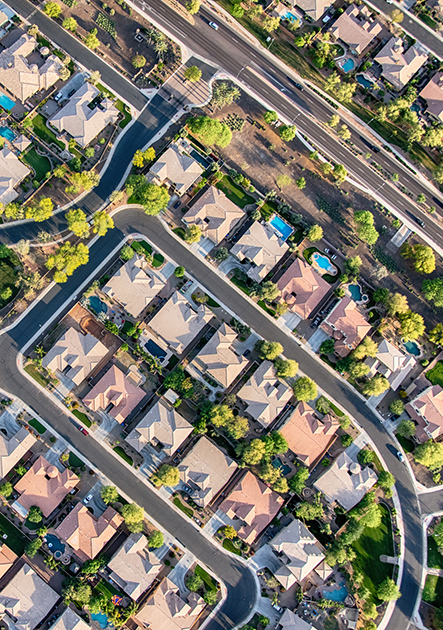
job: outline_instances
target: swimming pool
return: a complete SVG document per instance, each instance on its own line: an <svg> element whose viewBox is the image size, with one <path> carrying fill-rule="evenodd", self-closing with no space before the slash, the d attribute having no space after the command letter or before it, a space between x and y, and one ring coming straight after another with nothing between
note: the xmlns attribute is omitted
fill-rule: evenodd
<svg viewBox="0 0 443 630"><path fill-rule="evenodd" d="M374 87L374 83L365 78L364 75L360 74L359 73L356 77L357 82L364 87L368 89L370 89Z"/></svg>
<svg viewBox="0 0 443 630"><path fill-rule="evenodd" d="M323 590L323 598L326 599L332 600L338 602L343 602L346 598L348 594L348 591L345 585L340 588L332 591Z"/></svg>
<svg viewBox="0 0 443 630"><path fill-rule="evenodd" d="M103 629L107 628L108 624L108 619L107 615L101 612L97 613L91 613L91 619L97 621L102 629Z"/></svg>
<svg viewBox="0 0 443 630"><path fill-rule="evenodd" d="M319 252L314 252L312 255L312 262L314 267L318 267L320 270L328 273L331 275L336 275L337 271L336 267L331 262L327 256L322 254Z"/></svg>
<svg viewBox="0 0 443 630"><path fill-rule="evenodd" d="M403 344L407 352L417 357L421 355L421 351L417 343L413 341L406 341L408 342L403 342Z"/></svg>
<svg viewBox="0 0 443 630"><path fill-rule="evenodd" d="M284 240L288 240L287 239L294 231L294 229L284 221L277 215L274 215L269 222L276 231L280 233Z"/></svg>
<svg viewBox="0 0 443 630"><path fill-rule="evenodd" d="M345 73L348 73L354 69L355 65L355 63L353 59L349 58L347 58L345 62L346 63L340 64L342 69Z"/></svg>
<svg viewBox="0 0 443 630"><path fill-rule="evenodd" d="M161 360L165 359L166 354L166 350L163 349L158 345L151 339L149 339L146 343L145 345L146 351L150 353L153 356L158 358Z"/></svg>
<svg viewBox="0 0 443 630"><path fill-rule="evenodd" d="M107 307L105 303L100 300L97 296L94 295L89 298L89 306L98 314L101 312L106 313L107 311Z"/></svg>
<svg viewBox="0 0 443 630"><path fill-rule="evenodd" d="M348 285L348 290L352 298L355 302L358 302L362 300L362 292L360 286L357 284L352 284Z"/></svg>
<svg viewBox="0 0 443 630"><path fill-rule="evenodd" d="M56 536L52 534L47 534L45 537L45 541L53 554L57 551L61 552L59 553L64 553L65 549L65 544L61 542L59 538Z"/></svg>
<svg viewBox="0 0 443 630"><path fill-rule="evenodd" d="M0 106L4 109L8 111L13 110L11 109L15 106L15 102L3 93L0 93Z"/></svg>
<svg viewBox="0 0 443 630"><path fill-rule="evenodd" d="M291 22L296 22L300 21L300 19L290 11L287 11L282 17L282 19L287 20Z"/></svg>
<svg viewBox="0 0 443 630"><path fill-rule="evenodd" d="M284 476L288 475L291 471L291 469L288 465L284 464L280 458L276 457L272 462L272 464L275 468L279 468L280 469L283 476Z"/></svg>
<svg viewBox="0 0 443 630"><path fill-rule="evenodd" d="M16 135L12 130L7 127L0 127L0 136L1 136L12 142L16 137Z"/></svg>

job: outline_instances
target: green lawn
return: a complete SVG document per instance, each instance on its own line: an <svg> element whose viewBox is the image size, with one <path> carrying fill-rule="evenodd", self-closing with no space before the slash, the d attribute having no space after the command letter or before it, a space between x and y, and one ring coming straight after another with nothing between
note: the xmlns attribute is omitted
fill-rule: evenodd
<svg viewBox="0 0 443 630"><path fill-rule="evenodd" d="M103 579L94 587L94 590L106 596L110 601L113 595L117 595L123 597L125 595L119 591L111 584Z"/></svg>
<svg viewBox="0 0 443 630"><path fill-rule="evenodd" d="M226 174L215 186L223 192L224 192L227 197L234 203L241 208L244 208L246 205L255 203L255 199L246 193L241 187L236 185Z"/></svg>
<svg viewBox="0 0 443 630"><path fill-rule="evenodd" d="M125 452L121 446L115 446L113 450L123 459L129 464L132 466L133 465L133 461L131 457Z"/></svg>
<svg viewBox="0 0 443 630"><path fill-rule="evenodd" d="M72 466L75 468L80 468L84 466L84 462L79 458L72 452L70 452L69 455L69 459L68 461L70 466Z"/></svg>
<svg viewBox="0 0 443 630"><path fill-rule="evenodd" d="M73 415L79 419L84 425L88 427L88 428L92 426L92 423L85 413L83 413L76 409L72 411Z"/></svg>
<svg viewBox="0 0 443 630"><path fill-rule="evenodd" d="M108 98L113 99L115 98L115 95L111 92L103 85L99 83L97 83L97 89L98 89L108 97ZM119 109L120 109L117 104L116 102L115 104L118 110Z"/></svg>
<svg viewBox="0 0 443 630"><path fill-rule="evenodd" d="M39 182L44 179L45 175L51 171L51 165L49 161L46 157L40 155L36 152L35 148L31 148L23 157L23 161L34 169L35 173L35 179Z"/></svg>
<svg viewBox="0 0 443 630"><path fill-rule="evenodd" d="M208 590L217 590L218 584L200 565L197 565L195 569L195 574L200 576L204 582Z"/></svg>
<svg viewBox="0 0 443 630"><path fill-rule="evenodd" d="M180 227L179 228L175 228L174 227L173 232L182 239L184 240L185 234L186 234L184 229Z"/></svg>
<svg viewBox="0 0 443 630"><path fill-rule="evenodd" d="M396 436L401 445L406 453L408 453L413 452L414 448L414 443L410 440L404 437L397 434Z"/></svg>
<svg viewBox="0 0 443 630"><path fill-rule="evenodd" d="M2 514L0 514L0 536L7 535L7 537L4 541L8 547L14 551L18 556L22 555L26 547L30 540L11 522Z"/></svg>
<svg viewBox="0 0 443 630"><path fill-rule="evenodd" d="M273 202L267 201L260 208L260 212L262 216L265 221L269 221L269 220L274 213L277 212L277 207Z"/></svg>
<svg viewBox="0 0 443 630"><path fill-rule="evenodd" d="M9 287L12 291L12 295L8 299L4 300L0 298L0 308L3 308L7 303L13 299L18 292L20 288L16 286L17 276L16 272L14 269L14 263L9 258L5 258L0 261L0 292Z"/></svg>
<svg viewBox="0 0 443 630"><path fill-rule="evenodd" d="M222 545L224 549L225 549L235 554L240 556L242 555L240 550L236 548L230 539L225 538Z"/></svg>
<svg viewBox="0 0 443 630"><path fill-rule="evenodd" d="M48 386L49 380L47 379L42 375L40 373L37 369L33 364L29 364L24 367L25 371L41 385L44 387Z"/></svg>
<svg viewBox="0 0 443 630"><path fill-rule="evenodd" d="M152 266L155 268L157 268L164 264L164 258L161 254L157 253L155 253L153 257Z"/></svg>
<svg viewBox="0 0 443 630"><path fill-rule="evenodd" d="M360 538L354 543L353 547L357 555L353 565L360 569L364 576L363 585L368 588L371 593L372 599L377 605L380 603L376 596L376 589L386 577L392 577L393 565L380 562L379 558L383 553L391 557L394 553L390 516L388 510L385 506L380 504L380 507L383 513L381 527L372 529L366 528Z"/></svg>
<svg viewBox="0 0 443 630"><path fill-rule="evenodd" d="M428 536L427 540L428 552L428 558L427 563L429 568L443 569L443 556L438 550L437 544L432 536Z"/></svg>
<svg viewBox="0 0 443 630"><path fill-rule="evenodd" d="M428 15L425 13L419 13L418 18L422 21L428 26L432 29L437 31L438 30L438 26L436 22Z"/></svg>
<svg viewBox="0 0 443 630"><path fill-rule="evenodd" d="M438 361L434 368L426 372L426 378L434 385L439 385L443 387L443 361Z"/></svg>
<svg viewBox="0 0 443 630"><path fill-rule="evenodd" d="M41 139L45 142L49 144L54 143L58 145L61 149L65 149L65 144L58 140L54 132L51 131L46 125L46 120L41 114L37 114L32 120L34 133Z"/></svg>
<svg viewBox="0 0 443 630"><path fill-rule="evenodd" d="M246 295L250 295L250 290L248 286L240 279L235 276L230 277L230 281L243 291Z"/></svg>
<svg viewBox="0 0 443 630"><path fill-rule="evenodd" d="M264 300L260 300L259 302L258 300L258 305L267 313L272 317L275 317L276 312L272 308L268 307Z"/></svg>
<svg viewBox="0 0 443 630"><path fill-rule="evenodd" d="M211 308L219 308L220 306L218 303L209 296L208 297L208 301L207 299L206 305Z"/></svg>
<svg viewBox="0 0 443 630"><path fill-rule="evenodd" d="M437 607L443 607L443 578L433 575L428 574L426 580L425 586L423 590L422 599L426 602L431 603Z"/></svg>
<svg viewBox="0 0 443 630"><path fill-rule="evenodd" d="M29 421L29 425L31 426L38 431L39 434L44 434L46 431L46 429L37 419L33 418Z"/></svg>
<svg viewBox="0 0 443 630"><path fill-rule="evenodd" d="M183 504L177 496L173 500L174 505L180 509L183 512L190 518L192 518L194 513L192 509L192 508L189 507Z"/></svg>
<svg viewBox="0 0 443 630"><path fill-rule="evenodd" d="M142 254L145 252L150 255L152 254L152 248L150 244L143 240L139 241L134 241L131 245L132 248L138 253Z"/></svg>
<svg viewBox="0 0 443 630"><path fill-rule="evenodd" d="M124 114L124 119L120 122L119 127L123 129L131 121L132 117L126 106L121 100L117 100L114 104L117 109L123 114Z"/></svg>

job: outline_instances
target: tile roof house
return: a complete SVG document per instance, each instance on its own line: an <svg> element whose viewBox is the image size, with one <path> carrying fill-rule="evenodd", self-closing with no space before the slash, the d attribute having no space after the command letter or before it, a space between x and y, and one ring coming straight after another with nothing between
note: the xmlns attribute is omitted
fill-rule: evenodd
<svg viewBox="0 0 443 630"><path fill-rule="evenodd" d="M300 520L294 520L282 530L268 543L272 549L281 561L281 565L274 574L278 580L287 591L294 583L302 583L305 578L323 562L324 558L323 548L314 536L305 526ZM333 573L331 568L326 565L329 570L329 574Z"/></svg>
<svg viewBox="0 0 443 630"><path fill-rule="evenodd" d="M178 411L161 398L148 412L126 438L126 442L132 446L136 451L141 452L146 445L150 443L154 446L159 445L168 456L172 456L184 441L193 431L193 426L178 413Z"/></svg>
<svg viewBox="0 0 443 630"><path fill-rule="evenodd" d="M398 348L385 339L378 346L377 354L375 358L370 357L366 358L365 362L370 368L370 376L378 372L388 379L391 388L395 391L399 388L402 383L416 364L416 360L413 356L405 354Z"/></svg>
<svg viewBox="0 0 443 630"><path fill-rule="evenodd" d="M442 123L443 121L443 72L437 72L420 92L419 96L427 102L427 112Z"/></svg>
<svg viewBox="0 0 443 630"><path fill-rule="evenodd" d="M115 300L128 312L135 318L138 319L144 310L165 285L164 280L158 276L148 263L144 256L136 254L128 261L115 273L101 290L111 298Z"/></svg>
<svg viewBox="0 0 443 630"><path fill-rule="evenodd" d="M50 515L70 491L76 487L80 480L78 476L68 469L66 469L61 472L54 466L49 463L43 456L40 456L28 471L17 483L14 488L20 495L13 507L21 508L28 513L31 506L38 506L45 517L49 517Z"/></svg>
<svg viewBox="0 0 443 630"><path fill-rule="evenodd" d="M90 144L108 124L112 124L118 119L119 112L110 99L105 98L91 109L90 105L100 94L100 89L87 82L78 89L65 106L60 109L50 120L50 124L54 126L59 132L66 131L80 146L84 148Z"/></svg>
<svg viewBox="0 0 443 630"><path fill-rule="evenodd" d="M65 541L74 551L80 560L84 561L94 558L112 538L124 520L112 507L108 507L100 517L94 516L83 503L78 503L59 526L55 530L56 534Z"/></svg>
<svg viewBox="0 0 443 630"><path fill-rule="evenodd" d="M178 354L182 354L186 348L212 318L213 314L211 310L203 304L196 307L192 306L184 295L177 291L172 296L153 318L149 322L149 327L173 349Z"/></svg>
<svg viewBox="0 0 443 630"><path fill-rule="evenodd" d="M248 359L243 356L236 353L233 347L233 343L237 337L237 333L232 329L223 323L213 336L192 361L190 365L203 374L207 373L224 389L228 387L238 376L248 363Z"/></svg>
<svg viewBox="0 0 443 630"><path fill-rule="evenodd" d="M60 78L59 73L63 65L60 59L56 56L51 54L44 61L40 67L34 63L30 64L27 58L32 54L36 47L37 43L35 39L24 33L17 41L8 48L1 51L0 56L0 83L11 93L22 102L24 102L35 93L41 90L46 90L56 83Z"/></svg>
<svg viewBox="0 0 443 630"><path fill-rule="evenodd" d="M425 50L419 43L415 43L405 53L404 48L404 44L403 39L392 37L373 60L382 66L382 75L397 91L403 89L421 67L427 62L428 56Z"/></svg>
<svg viewBox="0 0 443 630"><path fill-rule="evenodd" d="M18 557L7 545L3 543L0 548L0 578L2 578L6 573L14 564Z"/></svg>
<svg viewBox="0 0 443 630"><path fill-rule="evenodd" d="M192 499L201 507L204 507L212 501L227 483L237 468L237 464L220 449L205 437L201 437L195 445L178 466L181 480L193 489Z"/></svg>
<svg viewBox="0 0 443 630"><path fill-rule="evenodd" d="M209 238L213 243L218 244L225 238L234 227L245 215L244 211L226 197L224 193L214 186L211 186L192 206L182 219L187 226L193 225L197 225L201 228L203 236Z"/></svg>
<svg viewBox="0 0 443 630"><path fill-rule="evenodd" d="M329 0L296 0L292 2L305 12L314 22L320 19L328 8L334 3Z"/></svg>
<svg viewBox="0 0 443 630"><path fill-rule="evenodd" d="M12 144L18 149L20 153L22 153L31 145L31 141L25 136L22 133L20 136L12 141Z"/></svg>
<svg viewBox="0 0 443 630"><path fill-rule="evenodd" d="M23 164L9 148L3 147L0 151L0 201L4 206L16 199L18 195L15 189L21 182L26 177L30 174L29 168Z"/></svg>
<svg viewBox="0 0 443 630"><path fill-rule="evenodd" d="M308 263L301 258L296 258L276 283L281 293L280 300L286 302L291 310L304 319L308 318L311 313L319 304L331 288L331 285L326 282Z"/></svg>
<svg viewBox="0 0 443 630"><path fill-rule="evenodd" d="M238 532L239 537L249 544L252 544L260 534L270 523L277 514L283 505L284 501L282 497L273 491L256 477L255 475L248 471L223 501L218 508L225 513L230 519L238 519L243 523Z"/></svg>
<svg viewBox="0 0 443 630"><path fill-rule="evenodd" d="M339 455L333 464L314 482L314 486L323 494L329 503L337 502L347 511L351 509L359 502L378 480L377 474L369 467L362 468L359 463L350 457L346 451Z"/></svg>
<svg viewBox="0 0 443 630"><path fill-rule="evenodd" d="M354 349L358 346L364 337L371 331L372 327L367 321L355 302L349 297L345 297L340 300L321 324L321 328L335 340L335 350L340 356L345 357Z"/></svg>
<svg viewBox="0 0 443 630"><path fill-rule="evenodd" d="M110 578L119 585L122 590L134 600L137 600L149 587L160 571L163 565L156 555L147 548L148 542L147 538L141 533L133 533L128 537L124 543L114 555L108 565L111 572Z"/></svg>
<svg viewBox="0 0 443 630"><path fill-rule="evenodd" d="M93 411L103 410L117 420L121 425L124 421L143 399L146 395L146 392L140 388L133 385L120 369L113 365L83 399L83 404Z"/></svg>
<svg viewBox="0 0 443 630"><path fill-rule="evenodd" d="M191 148L189 141L181 139L177 142L172 144L157 160L150 169L148 175L148 180L160 185L166 184L174 188L174 191L180 196L186 193L189 189L200 176L205 169L196 160L189 155Z"/></svg>
<svg viewBox="0 0 443 630"><path fill-rule="evenodd" d="M349 46L350 50L358 55L362 54L367 47L382 30L382 26L377 21L372 18L372 14L367 6L358 7L355 5L350 5L337 19L330 29L330 33L336 40L340 40Z"/></svg>
<svg viewBox="0 0 443 630"><path fill-rule="evenodd" d="M297 615L289 609L285 609L283 614L279 620L276 630L315 630L313 626L309 623Z"/></svg>
<svg viewBox="0 0 443 630"><path fill-rule="evenodd" d="M146 603L136 614L136 619L143 627L155 630L191 630L205 606L204 600L196 593L191 592L188 596L186 600L181 597L179 590L175 584L166 577L165 577Z"/></svg>
<svg viewBox="0 0 443 630"><path fill-rule="evenodd" d="M293 394L292 388L285 382L278 379L276 375L274 366L271 361L264 361L256 370L248 381L239 391L237 395L247 404L246 412L265 427L268 427L280 413L291 398Z"/></svg>
<svg viewBox="0 0 443 630"><path fill-rule="evenodd" d="M230 253L234 255L241 261L246 260L252 262L252 266L247 272L247 276L259 283L275 266L287 251L288 246L283 239L278 236L268 223L263 223L255 221L240 238L231 249Z"/></svg>
<svg viewBox="0 0 443 630"><path fill-rule="evenodd" d="M406 405L406 410L409 415L418 425L415 436L420 443L426 442L430 439L435 439L443 433L443 390L440 385L435 385L427 388L423 391Z"/></svg>
<svg viewBox="0 0 443 630"><path fill-rule="evenodd" d="M17 425L17 432L9 438L0 431L0 479L4 478L34 444L36 441L35 437L24 428Z"/></svg>
<svg viewBox="0 0 443 630"><path fill-rule="evenodd" d="M49 630L89 630L91 626L90 626L72 609L68 607L58 619L50 626Z"/></svg>
<svg viewBox="0 0 443 630"><path fill-rule="evenodd" d="M43 358L42 363L43 367L54 373L58 370L77 385L87 378L90 373L95 369L108 353L108 349L95 337L89 333L84 334L71 327L63 334Z"/></svg>
<svg viewBox="0 0 443 630"><path fill-rule="evenodd" d="M313 468L333 444L337 437L336 432L339 427L339 422L330 414L325 415L321 421L313 408L304 402L300 402L292 414L281 428L280 432L288 442L289 448L307 467Z"/></svg>
<svg viewBox="0 0 443 630"><path fill-rule="evenodd" d="M0 592L0 613L2 622L8 630L33 630L47 616L58 601L60 597L26 562L15 576L6 585Z"/></svg>

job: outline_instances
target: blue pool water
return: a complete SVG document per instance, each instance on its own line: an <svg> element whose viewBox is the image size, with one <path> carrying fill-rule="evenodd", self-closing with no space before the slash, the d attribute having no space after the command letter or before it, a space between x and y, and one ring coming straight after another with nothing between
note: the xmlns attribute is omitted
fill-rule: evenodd
<svg viewBox="0 0 443 630"><path fill-rule="evenodd" d="M274 228L276 230L281 234L285 241L294 231L292 227L291 227L277 215L274 215L269 222Z"/></svg>
<svg viewBox="0 0 443 630"><path fill-rule="evenodd" d="M291 472L291 468L285 464L283 463L281 459L276 457L272 462L272 464L275 468L279 468L280 469L283 476L285 476Z"/></svg>
<svg viewBox="0 0 443 630"><path fill-rule="evenodd" d="M318 252L314 252L312 255L312 260L317 264L320 269L324 270L333 275L337 274L336 273L336 269L334 265L330 261L328 257Z"/></svg>
<svg viewBox="0 0 443 630"><path fill-rule="evenodd" d="M12 130L7 127L0 127L0 136L1 136L12 142L16 137L16 135Z"/></svg>
<svg viewBox="0 0 443 630"><path fill-rule="evenodd" d="M343 63L342 70L346 73L347 73L353 70L355 66L355 63L353 59L349 58L348 58L344 64Z"/></svg>
<svg viewBox="0 0 443 630"><path fill-rule="evenodd" d="M166 355L166 351L159 346L151 339L150 339L146 342L145 347L146 349L151 355L160 359L164 359Z"/></svg>
<svg viewBox="0 0 443 630"><path fill-rule="evenodd" d="M56 551L61 551L59 552L64 553L65 548L65 544L61 542L59 538L56 536L52 534L47 534L45 537L46 542L53 553Z"/></svg>
<svg viewBox="0 0 443 630"><path fill-rule="evenodd" d="M419 347L416 342L412 341L408 341L403 343L404 346L407 352L415 356L420 356L421 352Z"/></svg>
<svg viewBox="0 0 443 630"><path fill-rule="evenodd" d="M299 18L291 12L289 11L287 11L282 17L282 19L287 20L291 22L298 22L299 20Z"/></svg>
<svg viewBox="0 0 443 630"><path fill-rule="evenodd" d="M360 286L357 284L350 284L348 287L349 292L352 298L355 302L358 302L362 300L362 292Z"/></svg>
<svg viewBox="0 0 443 630"><path fill-rule="evenodd" d="M0 106L4 108L5 110L10 111L15 106L15 102L12 100L6 95L2 93L0 93Z"/></svg>
<svg viewBox="0 0 443 630"><path fill-rule="evenodd" d="M374 87L374 84L370 81L369 81L361 74L360 74L356 76L356 78L357 82L364 87L370 89Z"/></svg>
<svg viewBox="0 0 443 630"><path fill-rule="evenodd" d="M96 296L91 296L89 299L89 306L98 314L101 312L107 313L107 306Z"/></svg>
<svg viewBox="0 0 443 630"><path fill-rule="evenodd" d="M323 591L323 598L325 599L329 599L338 602L343 602L346 598L348 594L348 592L346 586L342 586L341 588L333 591Z"/></svg>
<svg viewBox="0 0 443 630"><path fill-rule="evenodd" d="M107 615L101 612L99 613L91 613L91 619L98 621L99 625L103 629L107 628L108 624L108 619Z"/></svg>

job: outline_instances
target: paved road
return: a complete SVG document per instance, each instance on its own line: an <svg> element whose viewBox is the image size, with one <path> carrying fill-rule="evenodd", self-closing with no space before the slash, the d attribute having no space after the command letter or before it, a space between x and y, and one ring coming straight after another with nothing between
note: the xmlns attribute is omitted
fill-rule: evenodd
<svg viewBox="0 0 443 630"><path fill-rule="evenodd" d="M423 515L432 514L443 511L443 490L438 490L438 491L422 494L419 495L420 506L421 508L421 512Z"/></svg>

